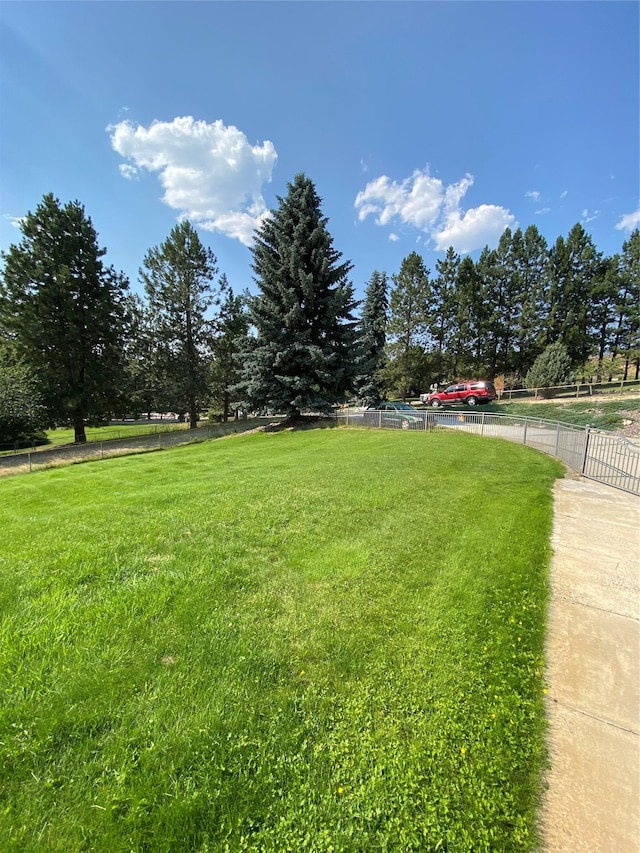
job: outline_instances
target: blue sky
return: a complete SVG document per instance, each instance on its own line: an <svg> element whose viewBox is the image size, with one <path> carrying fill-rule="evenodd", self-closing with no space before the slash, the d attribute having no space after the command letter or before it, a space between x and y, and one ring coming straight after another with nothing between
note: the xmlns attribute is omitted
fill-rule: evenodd
<svg viewBox="0 0 640 853"><path fill-rule="evenodd" d="M639 4L635 2L482 2L151 2L5 2L0 5L0 248L20 239L15 223L49 191L63 202L79 198L94 222L109 262L129 276L134 288L145 251L163 241L181 216L191 218L236 292L253 287L250 249L252 231L299 171L315 182L336 248L353 263L352 280L359 297L375 268L394 274L407 254L418 250L432 272L449 245L475 258L484 244L495 246L504 228L535 224L551 244L581 221L602 252L613 255L640 221L640 133Z"/></svg>

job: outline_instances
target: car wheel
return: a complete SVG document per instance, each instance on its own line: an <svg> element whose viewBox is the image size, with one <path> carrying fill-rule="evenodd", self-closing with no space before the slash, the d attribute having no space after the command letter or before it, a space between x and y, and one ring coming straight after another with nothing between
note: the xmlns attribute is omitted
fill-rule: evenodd
<svg viewBox="0 0 640 853"><path fill-rule="evenodd" d="M430 405L435 408L437 408L441 405L441 401L439 399L436 399L432 400Z"/></svg>
<svg viewBox="0 0 640 853"><path fill-rule="evenodd" d="M470 406L476 406L477 404L477 398L473 396L470 396L467 400L467 404Z"/></svg>
<svg viewBox="0 0 640 853"><path fill-rule="evenodd" d="M408 420L404 420L404 418L401 422L401 427L403 430L407 430L410 428L410 424Z"/></svg>

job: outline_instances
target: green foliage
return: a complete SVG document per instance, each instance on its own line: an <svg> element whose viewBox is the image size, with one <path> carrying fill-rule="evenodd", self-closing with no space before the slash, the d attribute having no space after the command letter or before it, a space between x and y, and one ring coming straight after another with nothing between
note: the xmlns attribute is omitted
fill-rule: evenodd
<svg viewBox="0 0 640 853"><path fill-rule="evenodd" d="M385 363L386 332L388 320L388 289L386 273L375 270L367 286L360 318L358 344L358 374L355 379L356 394L360 404L366 406L375 404L384 398L384 384L382 374Z"/></svg>
<svg viewBox="0 0 640 853"><path fill-rule="evenodd" d="M209 369L209 400L217 405L224 421L228 419L235 397L233 390L240 380L240 356L246 346L249 324L249 320L246 307L248 295L234 296L233 292L226 284L226 278L223 274L221 280L226 297L221 305L219 314L213 324L212 335L209 346L211 358Z"/></svg>
<svg viewBox="0 0 640 853"><path fill-rule="evenodd" d="M103 417L111 412L116 403L123 378L123 340L125 336L125 298L128 282L101 261L106 251L98 247L96 232L82 205L76 201L63 206L50 194L45 196L33 214L29 212L21 223L22 241L3 254L4 272L0 290L0 326L14 339L17 354L28 365L40 387L50 420L58 423L73 422L77 441L85 441L84 426L86 419Z"/></svg>
<svg viewBox="0 0 640 853"><path fill-rule="evenodd" d="M635 363L635 378L639 378L640 370L640 229L635 229L628 241L623 242L620 273L622 285L619 295L619 312L618 333L616 339L616 347L625 351L626 356L624 378L627 378L630 364Z"/></svg>
<svg viewBox="0 0 640 853"><path fill-rule="evenodd" d="M172 410L157 357L158 348L154 329L155 321L152 314L138 294L129 294L126 303L129 333L124 343L125 374L119 406L115 416L137 418L152 411L161 412Z"/></svg>
<svg viewBox="0 0 640 853"><path fill-rule="evenodd" d="M549 344L561 340L565 346L572 366L576 367L583 363L593 351L593 336L591 310L593 292L605 271L601 255L596 249L592 239L578 222L571 230L566 241L560 236L550 253L550 278L548 338Z"/></svg>
<svg viewBox="0 0 640 853"><path fill-rule="evenodd" d="M204 357L208 326L205 316L207 310L219 297L211 284L217 273L216 258L212 250L204 247L191 223L185 220L174 227L169 236L161 245L148 250L140 275L148 299L150 334L153 340L152 358L153 372L160 377L168 407L173 411L189 413L190 427L196 429L201 401L206 396L207 384Z"/></svg>
<svg viewBox="0 0 640 853"><path fill-rule="evenodd" d="M563 385L568 383L571 370L571 361L565 346L560 341L548 346L538 357L525 377L525 388L541 388L551 389L555 386Z"/></svg>
<svg viewBox="0 0 640 853"><path fill-rule="evenodd" d="M4 615L0 627L0 751L3 770L0 848L57 853L141 851L398 851L454 850L463 853L533 850L544 751L542 662L552 508L551 484L562 468L549 458L508 442L464 435L335 430L259 435L0 481L0 593ZM429 468L415 463L426 454Z"/></svg>
<svg viewBox="0 0 640 853"><path fill-rule="evenodd" d="M455 323L456 315L455 311L458 274L460 263L460 257L450 245L444 259L436 261L436 269L437 275L431 284L431 296L427 321L431 349L435 356L434 363L437 367L436 371L433 377L436 381L444 381L452 372L449 356L451 338L455 332Z"/></svg>
<svg viewBox="0 0 640 853"><path fill-rule="evenodd" d="M42 397L36 381L28 368L22 363L13 364L0 362L0 445L32 439L47 426L47 414L42 402Z"/></svg>
<svg viewBox="0 0 640 853"><path fill-rule="evenodd" d="M356 365L354 357L355 335L352 313L355 306L352 287L347 278L351 268L351 262L341 262L341 255L334 247L314 184L304 174L298 174L288 188L288 194L257 231L253 248L253 266L260 295L249 300L249 316L257 334L244 354L240 386L248 409L276 409L296 419L304 410L328 411L352 389Z"/></svg>
<svg viewBox="0 0 640 853"><path fill-rule="evenodd" d="M412 252L402 261L400 272L392 277L393 285L391 289L389 305L390 311L387 333L387 364L385 368L385 378L387 387L398 391L399 396L404 400L411 394L418 393L424 382L425 355L424 344L427 331L428 308L430 293L429 271L425 267L422 257L417 252Z"/></svg>

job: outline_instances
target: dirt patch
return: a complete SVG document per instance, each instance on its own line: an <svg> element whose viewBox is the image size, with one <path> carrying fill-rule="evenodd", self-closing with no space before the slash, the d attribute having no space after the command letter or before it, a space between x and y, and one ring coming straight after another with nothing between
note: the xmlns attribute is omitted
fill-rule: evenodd
<svg viewBox="0 0 640 853"><path fill-rule="evenodd" d="M640 411L620 410L619 414L624 420L624 425L621 431L625 437L635 439L640 437Z"/></svg>

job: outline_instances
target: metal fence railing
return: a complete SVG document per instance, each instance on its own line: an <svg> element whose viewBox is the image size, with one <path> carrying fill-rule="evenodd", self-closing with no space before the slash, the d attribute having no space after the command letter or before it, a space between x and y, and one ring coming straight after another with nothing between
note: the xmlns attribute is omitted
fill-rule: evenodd
<svg viewBox="0 0 640 853"><path fill-rule="evenodd" d="M366 411L343 410L335 414L337 422L346 426L400 429L424 431L436 428L447 428L488 437L497 437L528 446L559 459L580 475L640 496L640 446L634 444L618 434L586 427L578 427L538 418L506 415L479 411L434 411L416 410L412 412Z"/></svg>
<svg viewBox="0 0 640 853"><path fill-rule="evenodd" d="M18 450L14 453L0 456L0 475L14 473L26 473L66 464L103 459L112 456L132 454L177 446L210 439L233 432L242 432L256 425L251 421L239 421L222 424L202 426L197 429L181 429L164 432L160 431L143 435L134 435L127 437L62 446L44 447L37 450L32 449Z"/></svg>
<svg viewBox="0 0 640 853"><path fill-rule="evenodd" d="M430 409L406 412L341 410L334 415L337 423L352 427L386 428L424 431L436 428L448 428L488 437L497 437L528 446L561 460L580 475L640 496L640 447L616 433L574 426L538 418L508 415L478 411L435 411ZM255 422L247 421L221 425L204 426L194 430L183 430L61 447L22 451L0 457L0 474L28 472L59 465L176 446L217 437L228 432L242 432L255 426Z"/></svg>

